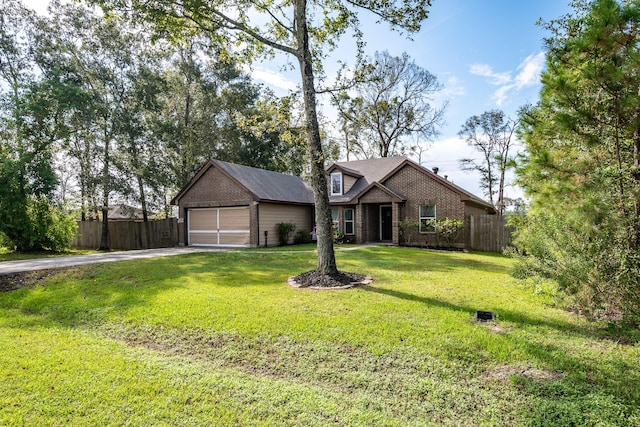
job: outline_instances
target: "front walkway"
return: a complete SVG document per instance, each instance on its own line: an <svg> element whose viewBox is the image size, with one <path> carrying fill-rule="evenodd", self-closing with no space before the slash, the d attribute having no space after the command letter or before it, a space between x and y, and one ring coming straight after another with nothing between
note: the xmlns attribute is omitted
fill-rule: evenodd
<svg viewBox="0 0 640 427"><path fill-rule="evenodd" d="M172 248L165 248L101 253L86 255L65 256L25 260L0 262L0 275L47 269L51 269L88 264L159 257L178 255L200 252L219 252L229 250L222 248L184 247L176 247Z"/></svg>

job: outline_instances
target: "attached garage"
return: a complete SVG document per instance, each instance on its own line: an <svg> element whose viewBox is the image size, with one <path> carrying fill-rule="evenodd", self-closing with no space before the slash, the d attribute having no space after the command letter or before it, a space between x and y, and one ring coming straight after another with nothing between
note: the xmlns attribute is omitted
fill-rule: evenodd
<svg viewBox="0 0 640 427"><path fill-rule="evenodd" d="M217 160L209 160L181 191L174 198L171 203L179 206L178 222L179 244L197 246L254 247L267 244L278 245L277 222L294 222L299 230L311 230L313 222L313 194L307 184L299 177L230 163Z"/></svg>
<svg viewBox="0 0 640 427"><path fill-rule="evenodd" d="M250 211L249 206L243 206L241 207L205 208L194 208L187 210L188 245L197 246L225 246L248 247L250 244Z"/></svg>

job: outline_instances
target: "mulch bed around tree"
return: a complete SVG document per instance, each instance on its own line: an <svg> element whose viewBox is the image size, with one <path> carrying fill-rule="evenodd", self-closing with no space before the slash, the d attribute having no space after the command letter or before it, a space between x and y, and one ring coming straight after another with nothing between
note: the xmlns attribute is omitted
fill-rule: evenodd
<svg viewBox="0 0 640 427"><path fill-rule="evenodd" d="M319 273L316 269L290 278L289 277L288 282L292 287L299 288L322 289L347 289L361 285L368 285L374 281L371 277L356 273L344 272L339 272L334 275L330 275Z"/></svg>

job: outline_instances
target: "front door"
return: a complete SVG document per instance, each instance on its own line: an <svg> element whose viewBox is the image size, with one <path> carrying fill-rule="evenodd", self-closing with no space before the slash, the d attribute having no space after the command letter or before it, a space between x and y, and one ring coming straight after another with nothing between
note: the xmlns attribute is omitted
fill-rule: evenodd
<svg viewBox="0 0 640 427"><path fill-rule="evenodd" d="M392 206L384 205L380 207L380 241L392 241Z"/></svg>

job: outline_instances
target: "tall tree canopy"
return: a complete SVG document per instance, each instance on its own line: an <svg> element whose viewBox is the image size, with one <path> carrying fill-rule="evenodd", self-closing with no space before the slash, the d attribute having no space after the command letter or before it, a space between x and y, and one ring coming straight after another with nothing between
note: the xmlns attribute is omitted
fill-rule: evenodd
<svg viewBox="0 0 640 427"><path fill-rule="evenodd" d="M328 51L336 47L341 36L351 29L361 45L362 40L359 28L358 11L365 10L394 27L410 32L419 30L421 22L426 18L430 0L403 0L383 2L368 0L350 0L344 1L324 0L312 2L305 0L289 0L275 1L247 0L239 1L213 0L208 2L161 0L150 2L142 0L119 0L111 2L97 1L103 5L121 10L135 10L146 20L154 23L163 31L180 36L184 34L185 30L194 26L212 38L243 48L241 53L248 57L261 53L271 53L278 51L288 54L298 63L302 84L311 185L314 191L318 245L318 272L327 275L338 275L332 239L332 222L324 164L324 158L316 106L316 91L314 80Z"/></svg>
<svg viewBox="0 0 640 427"><path fill-rule="evenodd" d="M73 236L75 224L54 202L54 191L57 181L53 166L54 144L67 135L69 130L65 125L65 119L78 97L77 86L56 68L36 68L37 51L36 16L17 1L7 1L0 4L0 183L0 230L18 250L64 249L69 246Z"/></svg>
<svg viewBox="0 0 640 427"><path fill-rule="evenodd" d="M353 92L352 97L345 91L335 94L332 100L333 104L338 107L339 117L345 137L345 151L363 157L386 157L398 154L407 149L405 137L413 137L423 141L430 141L438 135L438 128L443 122L446 105L433 106L434 97L442 88L433 74L417 65L407 53L395 57L386 52L376 52L373 58L366 60L355 73L359 82L348 92Z"/></svg>
<svg viewBox="0 0 640 427"><path fill-rule="evenodd" d="M225 58L227 54L225 49L198 35L191 34L172 47L175 51L171 57L170 64L164 71L165 90L160 95L160 106L152 121L155 136L163 142L163 163L169 167L169 178L181 186L185 185L202 165L211 158L287 173L300 173L304 160L304 152L301 148L302 136L291 122L295 94L279 99L270 91L252 82L249 76L240 70L238 64Z"/></svg>
<svg viewBox="0 0 640 427"><path fill-rule="evenodd" d="M492 110L483 113L479 116L475 115L467 119L458 134L471 147L481 155L481 159L467 158L460 159L460 163L463 170L480 172L480 186L488 197L491 204L496 205L499 214L502 215L506 207L504 193L506 174L507 170L514 165L512 149L514 132L516 128L517 122L505 116L504 112L500 110Z"/></svg>
<svg viewBox="0 0 640 427"><path fill-rule="evenodd" d="M293 122L296 94L281 98L251 80L238 64L232 61L226 47L192 29L180 37L151 39L152 31L122 15L111 20L87 5L51 1L47 16L38 16L16 0L0 3L0 87L1 175L10 184L1 188L0 215L4 234L28 243L15 245L22 249L39 246L31 243L35 224L28 216L36 199L40 205L60 202L79 211L82 220L98 218L98 209L117 203L141 205L145 213L150 210L170 214L168 200L211 157L283 172L301 173L304 164L303 131ZM107 226L102 247L108 248Z"/></svg>
<svg viewBox="0 0 640 427"><path fill-rule="evenodd" d="M522 113L524 126L522 134L529 154L519 173L519 181L533 201L526 228L519 232L520 243L530 255L522 270L555 279L563 290L573 296L577 305L586 312L640 323L640 75L639 35L640 23L640 5L639 1L596 0L575 2L576 13L544 25L553 35L547 41L547 69L542 75L543 87L540 103Z"/></svg>

